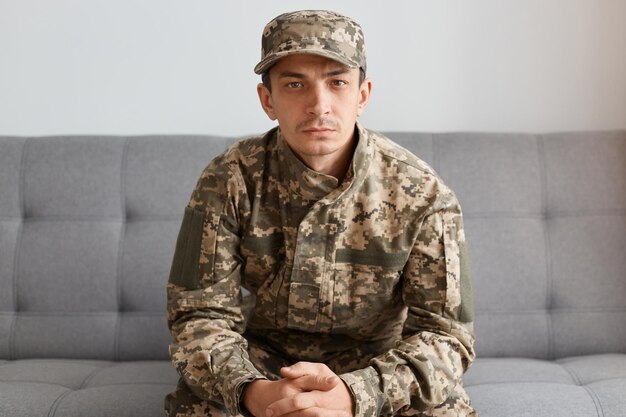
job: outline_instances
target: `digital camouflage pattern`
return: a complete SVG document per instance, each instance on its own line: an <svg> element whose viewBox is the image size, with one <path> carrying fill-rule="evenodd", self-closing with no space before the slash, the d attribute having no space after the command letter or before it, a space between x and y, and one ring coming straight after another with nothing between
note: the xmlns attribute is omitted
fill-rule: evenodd
<svg viewBox="0 0 626 417"><path fill-rule="evenodd" d="M239 407L244 384L259 378L277 379L280 367L300 361L323 362L342 378L354 395L357 417L404 415L441 416L475 416L462 385L462 376L474 358L470 275L467 270L466 248L461 209L455 196L428 165L380 134L364 129L357 123L358 142L350 169L342 182L309 169L292 153L277 127L262 137L241 141L219 156L203 171L184 215L168 286L168 319L173 338L169 353L182 379L177 391L169 396L166 403L171 415L238 415L245 411ZM254 296L248 313L240 291L243 286Z"/></svg>
<svg viewBox="0 0 626 417"><path fill-rule="evenodd" d="M305 10L282 14L274 19L265 26L262 38L261 60L254 69L255 73L260 74L266 71L279 59L290 54L301 53L308 53L321 55L342 63L349 67L355 68L360 67L366 72L366 58L363 32L359 24L347 17L331 11L319 10Z"/></svg>

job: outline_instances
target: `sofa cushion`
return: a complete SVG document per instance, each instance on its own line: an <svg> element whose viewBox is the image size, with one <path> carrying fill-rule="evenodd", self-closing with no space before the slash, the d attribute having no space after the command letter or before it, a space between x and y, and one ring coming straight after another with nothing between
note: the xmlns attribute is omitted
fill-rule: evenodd
<svg viewBox="0 0 626 417"><path fill-rule="evenodd" d="M626 412L626 354L607 354L566 358L556 361L550 361L522 358L479 358L465 376L465 385L475 407L479 411L481 417L561 416L566 417L576 416L585 417L597 416L608 417L623 417Z"/></svg>
<svg viewBox="0 0 626 417"><path fill-rule="evenodd" d="M49 359L28 360L6 361L0 364L0 415L13 417L24 416L32 417L45 416L103 416L153 417L163 415L163 400L166 394L174 389L178 376L169 361L153 361L119 362Z"/></svg>

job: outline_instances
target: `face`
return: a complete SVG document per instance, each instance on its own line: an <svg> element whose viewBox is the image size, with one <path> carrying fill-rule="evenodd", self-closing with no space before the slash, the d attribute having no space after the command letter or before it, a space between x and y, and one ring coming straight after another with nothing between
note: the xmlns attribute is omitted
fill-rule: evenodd
<svg viewBox="0 0 626 417"><path fill-rule="evenodd" d="M277 120L285 139L293 151L306 162L316 158L337 156L338 158L349 153L351 159L356 118L361 115L367 103L371 89L371 82L368 78L359 87L359 69L350 68L328 58L310 54L295 54L281 59L270 69L271 92L261 83L257 89L262 106L271 120Z"/></svg>

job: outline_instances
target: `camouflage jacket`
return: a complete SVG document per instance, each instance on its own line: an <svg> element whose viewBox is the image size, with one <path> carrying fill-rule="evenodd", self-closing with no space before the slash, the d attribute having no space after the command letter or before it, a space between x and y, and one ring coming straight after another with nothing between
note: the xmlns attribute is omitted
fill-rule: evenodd
<svg viewBox="0 0 626 417"><path fill-rule="evenodd" d="M293 362L300 360L325 363L346 382L356 402L355 416L390 415L422 410L444 402L474 358L471 291L461 210L456 197L427 164L380 134L364 129L357 123L358 142L350 168L342 182L307 168L290 150L277 127L259 138L240 141L210 163L200 177L184 215L168 286L168 321L174 339L170 347L172 360L186 384L198 397L223 403L233 415L242 412L240 397L246 383L266 376L250 362L247 343L258 343ZM241 288L246 288L257 298L251 313L243 314Z"/></svg>

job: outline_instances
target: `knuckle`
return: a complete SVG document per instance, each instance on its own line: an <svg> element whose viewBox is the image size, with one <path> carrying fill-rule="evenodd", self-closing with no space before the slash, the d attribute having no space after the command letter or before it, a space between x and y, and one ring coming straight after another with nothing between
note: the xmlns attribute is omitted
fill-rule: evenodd
<svg viewBox="0 0 626 417"><path fill-rule="evenodd" d="M300 394L297 394L292 397L292 404L294 408L294 409L299 410L306 407L306 401L304 397Z"/></svg>

